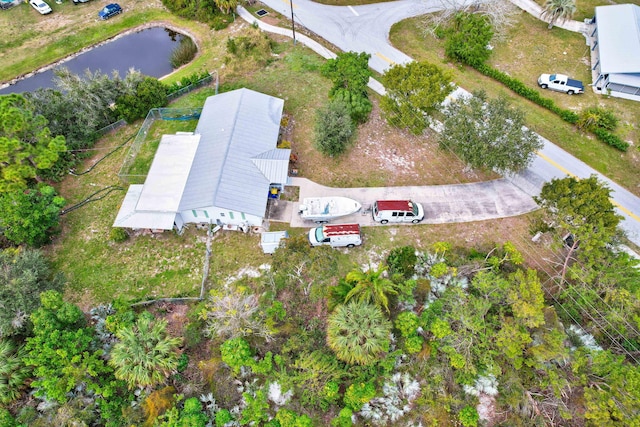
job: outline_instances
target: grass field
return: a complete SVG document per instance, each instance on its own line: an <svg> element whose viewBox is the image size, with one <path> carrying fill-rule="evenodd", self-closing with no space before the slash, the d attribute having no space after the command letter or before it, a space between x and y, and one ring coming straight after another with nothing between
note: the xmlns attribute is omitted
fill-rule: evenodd
<svg viewBox="0 0 640 427"><path fill-rule="evenodd" d="M603 97L595 94L588 88L584 95L574 96L544 90L543 95L552 99L561 107L576 111L596 104L612 110L622 121L618 135L634 144L627 153L623 153L598 141L591 135L581 133L552 113L518 96L501 84L480 74L473 69L445 62L443 42L426 32L424 18L418 17L397 24L391 29L390 40L413 58L438 64L451 70L454 74L454 82L469 91L484 90L491 96L505 96L515 105L525 111L529 127L636 194L640 194L640 154L638 150L640 103L621 99ZM502 40L495 41L492 56L489 61L492 66L516 77L529 86L537 89L536 79L540 73L550 71L566 73L590 83L588 48L582 35L555 28L547 31L546 24L523 12L518 15L518 21Z"/></svg>
<svg viewBox="0 0 640 427"><path fill-rule="evenodd" d="M335 159L325 159L313 146L313 124L316 110L326 102L330 83L316 71L323 60L310 51L283 38L273 38L273 51L266 63L236 60L226 53L226 38L246 34L248 26L239 22L225 30L214 32L204 25L180 20L168 14L156 3L145 5L133 2L124 4L126 13L105 23L90 23L89 27L102 25L94 41L148 20L158 19L183 28L193 35L202 49L195 61L167 78L173 80L195 71L218 70L222 90L245 87L283 98L285 102L285 113L292 123L288 138L299 158L300 174L325 185L346 186L443 184L490 179L492 175L465 171L464 165L448 154L438 150L433 138L418 139L386 125L375 108L369 123L358 130L358 138L345 156ZM156 235L138 235L119 245L109 240L111 226L124 195L124 190L65 215L62 222L63 232L47 250L56 266L68 276L67 297L85 307L120 296L135 300L155 296L197 295L200 286L205 246L205 232L191 227L181 236L171 233ZM434 241L445 240L461 246L487 245L513 239L533 266L539 266L542 257L529 241L527 216L479 223L408 227L378 227L365 230L365 245L343 254L340 268L346 271L352 267L352 262L374 264L382 260L390 248L408 243L423 248ZM221 232L214 239L210 283L219 283L243 273L252 273L271 260L258 247L258 235ZM58 187L71 206L101 188L120 184L116 175L126 154L126 147L104 160L89 174L65 179ZM403 48L415 49L440 64L439 41L427 37L410 21L395 27L393 37L408 30ZM87 160L78 170L85 170L108 152L135 134L142 121L110 133L98 143L95 156ZM4 45L2 56L16 52L11 72L2 71L12 75L20 74L31 63L26 50L34 43L44 45L45 39L38 33L34 42L18 37L12 45ZM214 89L208 86L172 102L171 107L201 107L207 97L214 94ZM80 26L89 15L81 13L85 4L72 9L67 2L52 14L69 18L69 27ZM465 88L467 82L479 81L478 87L485 83L470 71L455 68L457 80ZM52 33L53 42L62 46L74 36L70 28L62 27ZM37 50L34 56L39 65L70 53L70 49L55 55ZM148 141L157 141L162 133L180 130L169 124L159 124ZM139 167L141 171L148 167L154 147L150 147ZM501 88L487 84L487 90L493 94L504 92ZM560 123L556 132L574 133ZM286 224L272 224L272 229L286 228ZM41 17L31 16L37 25ZM18 14L31 11L17 8ZM294 235L305 230L290 230ZM527 105L527 111L537 109ZM0 25L0 32L8 29Z"/></svg>
<svg viewBox="0 0 640 427"><path fill-rule="evenodd" d="M47 249L55 264L68 278L67 297L85 307L120 296L134 300L156 296L197 295L200 288L205 248L205 232L191 227L181 236L172 233L135 235L120 245L109 240L109 233L124 194L124 189L63 216L63 234ZM286 43L276 48L282 53L265 68L237 67L226 76L221 88L244 86L285 99L285 111L292 121L292 144L303 160L305 175L322 182L342 180L344 185L370 185L379 182L380 170L373 160L361 161L346 174L337 174L329 178L321 176L337 166L334 162L328 162L313 149L311 131L316 108L326 101L329 85L316 69L321 60L304 48ZM345 272L353 267L353 262L377 264L393 246L409 243L421 247L438 240L448 240L462 246L502 241L527 234L528 220L523 217L480 223L409 227L378 227L365 230L365 245L343 253L341 267ZM214 237L210 284L220 283L244 273L253 274L270 261L270 257L261 253L258 235L221 231ZM58 187L71 206L101 188L119 184L117 173L126 153L126 147L104 160L89 174L65 179ZM399 168L396 178L413 183L443 180L453 171L449 179L464 178L464 173L455 171L455 160L446 158L447 154L428 146L424 150L432 150L431 157L440 160L414 177L412 167ZM77 170L85 170L110 150L135 134L142 121L118 130L102 139L97 146L97 154ZM378 117L374 119L377 129L391 132L388 136L376 140L382 150L392 151L403 143L415 146L416 140L398 141L403 135L389 128ZM172 102L171 107L201 107L207 97L214 94L213 87L206 87ZM363 150L367 147L358 142L341 162L367 158ZM149 134L154 135L177 130L170 122L159 122L159 127ZM272 223L272 230L287 228L286 224ZM304 230L292 229L291 234L302 234ZM314 168L312 163L324 161L324 165Z"/></svg>

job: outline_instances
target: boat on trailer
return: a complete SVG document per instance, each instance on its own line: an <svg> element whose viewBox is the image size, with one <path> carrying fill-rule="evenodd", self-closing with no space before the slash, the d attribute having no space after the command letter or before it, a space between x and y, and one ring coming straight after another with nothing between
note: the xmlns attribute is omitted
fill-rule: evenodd
<svg viewBox="0 0 640 427"><path fill-rule="evenodd" d="M316 222L317 223L325 223L333 219L353 214L357 212L361 209L362 205L358 202L352 199L345 197L338 196L336 197L325 197L307 198L303 199L303 203L299 205L299 213L302 219Z"/></svg>

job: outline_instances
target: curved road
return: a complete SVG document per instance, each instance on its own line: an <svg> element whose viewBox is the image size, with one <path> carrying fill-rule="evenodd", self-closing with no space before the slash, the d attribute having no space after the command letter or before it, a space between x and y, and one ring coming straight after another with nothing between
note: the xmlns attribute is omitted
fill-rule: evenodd
<svg viewBox="0 0 640 427"><path fill-rule="evenodd" d="M440 10L442 6L438 0L408 0L356 6L327 6L307 0L294 0L293 5L294 18L296 22L344 51L366 52L371 54L370 67L376 71L382 73L395 63L406 63L412 61L411 58L389 44L388 35L392 25L404 19ZM544 182L569 175L586 178L594 173L612 189L612 201L624 219L621 224L629 239L640 246L640 198L615 183L546 139L542 137L544 147L527 170L517 175L505 177L530 196L538 194ZM291 17L290 0L260 0L266 5L286 17ZM276 32L291 36L291 31L279 28ZM327 57L326 48L313 49ZM244 11L239 7L240 14L251 22ZM253 17L254 21L265 27L258 18ZM460 88L455 95L466 92ZM313 48L313 41L305 42ZM518 0L519 4L527 0Z"/></svg>

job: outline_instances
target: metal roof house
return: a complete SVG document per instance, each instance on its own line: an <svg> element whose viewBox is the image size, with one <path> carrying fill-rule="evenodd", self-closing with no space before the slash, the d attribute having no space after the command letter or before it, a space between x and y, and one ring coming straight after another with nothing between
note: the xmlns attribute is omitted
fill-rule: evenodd
<svg viewBox="0 0 640 427"><path fill-rule="evenodd" d="M593 85L597 91L616 97L640 101L640 6L632 4L600 6L595 8L595 28L591 35L592 42L591 44L594 81Z"/></svg>
<svg viewBox="0 0 640 427"><path fill-rule="evenodd" d="M130 186L113 225L115 227L169 230L175 227L179 230L187 223L215 223L221 225L250 226L260 226L265 216L269 191L272 186L281 186L287 183L290 149L277 149L284 100L244 88L207 98L195 131L191 134L163 135L144 184Z"/></svg>

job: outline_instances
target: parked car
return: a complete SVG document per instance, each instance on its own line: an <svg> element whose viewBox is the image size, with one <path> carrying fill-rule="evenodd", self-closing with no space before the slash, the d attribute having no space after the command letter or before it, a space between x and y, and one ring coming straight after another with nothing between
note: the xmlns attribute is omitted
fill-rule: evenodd
<svg viewBox="0 0 640 427"><path fill-rule="evenodd" d="M373 220L384 224L391 222L405 222L418 223L424 219L424 210L421 204L410 200L379 200L374 203L372 211Z"/></svg>
<svg viewBox="0 0 640 427"><path fill-rule="evenodd" d="M362 238L359 224L342 224L340 225L324 225L310 230L308 234L309 242L311 246L315 246L328 245L332 247L346 247L351 248L362 243Z"/></svg>
<svg viewBox="0 0 640 427"><path fill-rule="evenodd" d="M111 18L111 17L121 13L122 9L120 5L116 3L112 3L105 6L98 14L99 18L103 20L105 20Z"/></svg>
<svg viewBox="0 0 640 427"><path fill-rule="evenodd" d="M42 0L29 0L29 4L37 11L41 14L43 15L51 13L52 11L51 7L44 1Z"/></svg>
<svg viewBox="0 0 640 427"><path fill-rule="evenodd" d="M582 82L568 77L568 76L561 74L542 74L538 79L538 85L543 89L549 89L564 92L570 95L584 93L584 86Z"/></svg>
<svg viewBox="0 0 640 427"><path fill-rule="evenodd" d="M85 3L89 1L90 0L73 0L74 5L80 4L81 3Z"/></svg>

